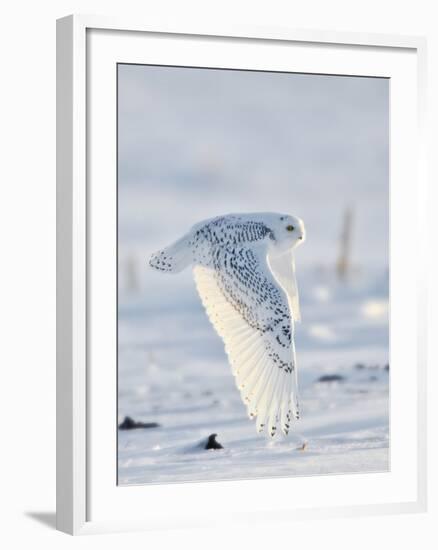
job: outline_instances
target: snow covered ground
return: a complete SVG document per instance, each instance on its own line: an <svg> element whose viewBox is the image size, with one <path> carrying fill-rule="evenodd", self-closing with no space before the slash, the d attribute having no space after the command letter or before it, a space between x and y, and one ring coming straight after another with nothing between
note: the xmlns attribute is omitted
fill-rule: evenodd
<svg viewBox="0 0 438 550"><path fill-rule="evenodd" d="M119 484L131 484L357 472L386 471L389 466L389 384L386 274L370 275L354 284L320 283L321 274L304 273L302 289L302 324L297 326L296 342L297 346L302 417L288 437L279 436L273 440L256 433L255 424L247 416L224 352L222 343L208 322L188 273L179 277L163 276L168 286L166 299L176 305L172 309L162 309L158 294L142 303L135 295L125 297L119 310L119 422L127 415L138 421L160 423L158 428L119 431ZM207 451L198 444L214 432L224 449ZM338 375L342 380L329 382L317 380L328 375Z"/></svg>

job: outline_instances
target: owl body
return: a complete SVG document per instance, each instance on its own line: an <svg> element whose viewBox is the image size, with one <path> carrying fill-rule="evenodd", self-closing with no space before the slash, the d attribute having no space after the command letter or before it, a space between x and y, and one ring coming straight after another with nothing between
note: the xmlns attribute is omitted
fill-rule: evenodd
<svg viewBox="0 0 438 550"><path fill-rule="evenodd" d="M304 223L299 219L285 214L257 213L220 216L195 224L187 234L170 246L152 255L150 265L154 268L167 273L177 273L188 266L192 266L198 291L209 318L225 345L225 349L244 402L251 418L257 418L257 431L266 431L273 437L279 424L284 434L288 433L292 419L299 419L294 338L294 320L299 319L299 303L292 250L305 239Z"/></svg>

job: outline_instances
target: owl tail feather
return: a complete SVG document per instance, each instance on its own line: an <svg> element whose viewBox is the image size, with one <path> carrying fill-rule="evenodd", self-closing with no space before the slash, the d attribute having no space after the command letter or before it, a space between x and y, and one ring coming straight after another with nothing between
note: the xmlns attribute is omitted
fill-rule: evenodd
<svg viewBox="0 0 438 550"><path fill-rule="evenodd" d="M176 242L169 246L152 254L149 261L149 265L153 268L160 271L171 273L179 273L191 264L192 258L188 235L187 235L176 241Z"/></svg>

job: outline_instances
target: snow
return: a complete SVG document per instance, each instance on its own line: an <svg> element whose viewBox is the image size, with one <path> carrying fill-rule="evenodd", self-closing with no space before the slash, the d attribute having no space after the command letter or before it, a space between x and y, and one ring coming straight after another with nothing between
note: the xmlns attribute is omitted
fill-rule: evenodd
<svg viewBox="0 0 438 550"><path fill-rule="evenodd" d="M330 288L331 304L314 298L313 280L320 278L305 273L302 295L303 324L297 326L296 337L302 417L288 437L278 436L272 440L256 433L255 423L248 418L230 369L221 341L210 325L197 297L193 282L186 276L178 286L176 276L164 276L168 289L166 296L175 306L168 309L153 304L150 298L140 302L138 295L124 295L119 312L119 422L127 415L139 421L160 423L160 428L119 431L119 484L136 484L320 474L386 471L389 466L389 412L388 325L383 319L364 315L363 304L368 302L371 287L376 301L383 302L386 291L384 277L378 282L341 284L333 281ZM221 450L205 450L198 444L212 433L217 433L217 440L225 447ZM318 382L319 377L333 373L344 378L340 382ZM314 331L314 327L326 328L337 337L330 339L323 330Z"/></svg>

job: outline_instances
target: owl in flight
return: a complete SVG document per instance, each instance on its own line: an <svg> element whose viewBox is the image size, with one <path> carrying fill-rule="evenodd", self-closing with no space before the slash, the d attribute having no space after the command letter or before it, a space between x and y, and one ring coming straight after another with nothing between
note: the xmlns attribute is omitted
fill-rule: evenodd
<svg viewBox="0 0 438 550"><path fill-rule="evenodd" d="M242 398L247 407L250 418L256 418L257 432L267 432L271 437L275 436L278 427L287 436L292 422L300 417L297 390L297 372L294 339L294 322L300 320L300 313L293 250L306 239L303 220L290 215L273 213L254 213L219 216L199 223L175 243L153 254L150 259L150 266L165 273L177 273L192 265L198 292L211 322L224 343L226 352Z"/></svg>

